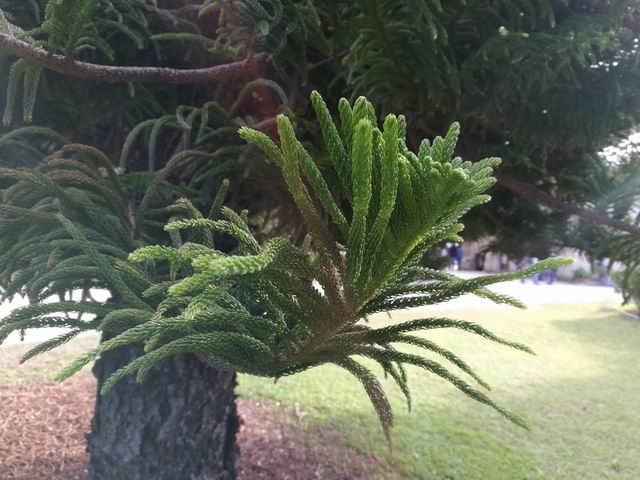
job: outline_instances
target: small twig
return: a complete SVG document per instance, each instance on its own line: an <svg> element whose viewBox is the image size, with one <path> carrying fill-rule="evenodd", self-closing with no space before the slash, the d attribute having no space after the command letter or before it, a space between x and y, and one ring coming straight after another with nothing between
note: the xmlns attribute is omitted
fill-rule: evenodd
<svg viewBox="0 0 640 480"><path fill-rule="evenodd" d="M249 57L244 60L200 69L177 69L157 67L131 67L100 65L68 59L64 56L53 53L7 34L0 33L0 50L57 72L81 78L110 82L127 82L185 84L222 82L232 80L249 73L256 72L266 64L267 56L263 53Z"/></svg>
<svg viewBox="0 0 640 480"><path fill-rule="evenodd" d="M276 125L276 121L277 117L273 116L275 117L271 117L261 120L252 127L258 130L268 130L273 129Z"/></svg>

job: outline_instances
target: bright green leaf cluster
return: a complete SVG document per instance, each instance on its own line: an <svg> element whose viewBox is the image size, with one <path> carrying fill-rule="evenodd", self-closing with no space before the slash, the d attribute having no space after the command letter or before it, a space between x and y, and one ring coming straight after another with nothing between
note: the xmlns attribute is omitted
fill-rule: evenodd
<svg viewBox="0 0 640 480"><path fill-rule="evenodd" d="M484 288L492 283L516 279L572 262L563 258L545 260L525 270L465 280L421 267L418 263L428 249L447 239L459 239L459 219L471 208L490 199L484 192L493 185L492 170L500 161L492 157L473 164L452 156L460 127L455 123L444 137L423 141L417 154L408 149L404 136L405 118L388 115L380 127L372 105L363 97L351 105L344 99L339 104L341 124L338 128L318 92L310 97L322 131L323 143L341 187L337 196L309 152L297 138L294 127L286 116L277 117L280 146L262 132L243 127L239 134L277 164L306 224L309 239L300 248L284 238L275 238L262 245L255 239L244 217L216 202L218 210L207 218L187 202L181 202L187 218L168 223L165 228L174 235L175 246L146 247L131 254L130 260L156 272L159 265L170 265L163 281L148 287L142 298L160 298L155 313L136 316L148 319L94 349L63 372L59 378L68 377L102 353L128 343L146 341L146 354L116 372L103 387L104 394L123 376L136 370L139 379L164 357L182 352L197 353L219 368L277 378L330 362L345 368L362 383L377 412L387 437L394 418L385 394L374 375L356 359L365 356L377 362L398 385L410 404L406 365L423 368L449 382L470 397L491 407L522 426L523 420L500 407L482 391L434 360L397 350L398 345L412 345L441 356L486 389L488 385L458 356L416 333L443 328L456 328L529 353L528 347L502 338L471 322L442 318L425 318L382 328L371 328L363 322L369 314L440 303L470 293L522 308L522 304L513 298L494 293ZM238 247L227 253L214 248L218 235L232 236Z"/></svg>

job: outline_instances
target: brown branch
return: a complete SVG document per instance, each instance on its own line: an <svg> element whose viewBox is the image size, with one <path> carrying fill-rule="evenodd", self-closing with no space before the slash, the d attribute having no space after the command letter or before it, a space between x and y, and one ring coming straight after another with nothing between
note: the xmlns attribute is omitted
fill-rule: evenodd
<svg viewBox="0 0 640 480"><path fill-rule="evenodd" d="M130 67L101 65L72 60L60 55L49 52L44 49L4 33L0 33L0 50L57 72L81 78L109 82L127 82L185 84L222 82L232 80L249 73L257 73L267 61L267 55L259 54L240 61L199 69L178 69L154 67Z"/></svg>
<svg viewBox="0 0 640 480"><path fill-rule="evenodd" d="M613 218L605 214L603 214L561 201L555 197L525 183L503 174L496 173L495 176L499 185L503 186L519 194L536 202L564 212L578 216L597 224L606 225L619 230L627 232L636 237L640 238L640 228L628 223Z"/></svg>
<svg viewBox="0 0 640 480"><path fill-rule="evenodd" d="M258 122L253 126L257 130L272 130L277 127L276 126L276 122L277 118L278 117L274 116L262 120Z"/></svg>

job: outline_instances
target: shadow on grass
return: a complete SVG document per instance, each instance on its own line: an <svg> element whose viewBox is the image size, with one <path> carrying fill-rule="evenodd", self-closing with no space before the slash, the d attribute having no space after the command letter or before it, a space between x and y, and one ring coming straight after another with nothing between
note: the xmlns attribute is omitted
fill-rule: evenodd
<svg viewBox="0 0 640 480"><path fill-rule="evenodd" d="M549 322L551 326L571 336L580 341L610 349L623 350L635 355L640 344L640 320L623 315L615 310L602 306L596 313L587 317L568 320L553 320Z"/></svg>

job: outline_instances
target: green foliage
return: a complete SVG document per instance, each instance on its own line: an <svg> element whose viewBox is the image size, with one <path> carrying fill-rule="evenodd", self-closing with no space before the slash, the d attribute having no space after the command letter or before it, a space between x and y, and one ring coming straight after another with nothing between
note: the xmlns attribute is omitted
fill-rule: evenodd
<svg viewBox="0 0 640 480"><path fill-rule="evenodd" d="M599 156L607 162L607 168L595 169L580 176L576 176L570 180L578 187L591 190L593 209L634 226L640 225L640 215L637 207L640 200L640 159L638 141L634 139L635 131L626 132L624 137L602 151ZM584 252L588 259L595 265L602 262L607 265L606 271L597 271L598 275L609 274L621 267L623 271L617 273L613 276L623 295L623 303L628 303L637 293L637 277L640 270L640 242L637 237L629 233L616 231L609 227L580 220L574 223L562 241L566 245Z"/></svg>
<svg viewBox="0 0 640 480"><path fill-rule="evenodd" d="M97 0L49 0L44 11L44 18L42 24L34 29L27 32L28 36L35 39L48 50L65 56L69 58L74 58L84 51L98 52L110 60L114 60L114 52L107 39L118 32L138 49L143 49L143 34L147 33L141 20L145 9L152 4L145 0L124 1L120 0L113 1Z"/></svg>
<svg viewBox="0 0 640 480"><path fill-rule="evenodd" d="M311 39L305 40L305 55L289 55L288 77L311 68L310 83L333 101L346 94L352 99L364 94L381 112L402 111L413 119L407 138L412 148L417 148L421 138L435 136L457 118L465 127L465 134L460 140L459 151L480 156L500 156L503 160L500 173L514 177L565 201L589 208L598 201L593 189L575 180L610 169L597 155L598 151L639 120L638 28L640 11L631 0L604 2L597 0L449 0L393 0L366 2L312 2L321 21L326 50L319 49ZM520 259L523 255L541 255L557 246L557 239L571 234L566 215L544 208L526 196L496 189L493 204L481 207L473 217L467 219L467 239L493 235L495 249ZM272 0L257 0L244 10L255 26L272 9ZM285 39L299 41L306 27L290 20Z"/></svg>
<svg viewBox="0 0 640 480"><path fill-rule="evenodd" d="M37 31L38 34L45 34L47 38L46 43L49 49L72 58L85 48L94 48L100 51L109 58L113 59L112 51L108 45L98 36L94 26L91 21L99 5L100 0L50 0L47 4L44 21Z"/></svg>
<svg viewBox="0 0 640 480"><path fill-rule="evenodd" d="M203 168L201 163L186 169L183 175L192 185L197 185L202 189L210 188L212 180L217 181L215 174L222 171L228 171L232 169L231 161L235 162L245 149L243 145L233 145L229 138L236 137L236 131L242 123L238 117L238 111L255 90L264 89L270 91L284 103L288 99L279 85L272 81L264 79L257 79L247 83L238 93L238 97L227 109L217 101L209 101L200 106L180 105L175 112L141 122L131 129L124 142L119 163L120 168L130 167L132 152L140 139L146 140L147 156L147 170L152 171L157 169L159 151L169 143L174 149L176 140L182 150L204 150L215 149L217 168ZM162 141L163 138L171 141Z"/></svg>
<svg viewBox="0 0 640 480"><path fill-rule="evenodd" d="M626 269L622 271L614 273L613 277L616 287L622 291L624 295L624 302L627 303L633 301L640 309L640 268L636 267L631 269Z"/></svg>
<svg viewBox="0 0 640 480"><path fill-rule="evenodd" d="M219 14L218 37L213 47L213 51L226 50L243 54L256 50L269 52L274 65L280 76L286 79L291 74L288 70L293 69L301 75L304 84L309 66L307 62L307 49L327 55L331 52L330 43L325 34L320 16L321 6L311 1L281 0L236 0L232 1L204 0L199 12L201 18L215 12Z"/></svg>
<svg viewBox="0 0 640 480"><path fill-rule="evenodd" d="M62 55L71 60L81 58L97 58L112 62L116 59L117 50L111 43L118 43L118 48L130 48L141 50L148 45L150 36L148 15L158 8L153 0L49 0L43 10L36 1L31 2L32 8L30 12L36 20L35 27L22 29L7 20L2 8L11 13L20 8L7 1L8 5L0 4L0 32L10 35L43 48L50 52ZM43 67L18 59L9 70L3 123L8 126L14 123L14 110L20 88L23 93L22 110L24 123L31 123Z"/></svg>
<svg viewBox="0 0 640 480"><path fill-rule="evenodd" d="M623 271L618 273L614 277L617 285L621 290L623 294L623 304L629 303L632 300L640 305L640 241L636 238L630 235L616 235L606 246L605 252L609 254L611 268L619 261L624 267Z"/></svg>
<svg viewBox="0 0 640 480"><path fill-rule="evenodd" d="M344 11L341 19L352 43L348 55L350 74L348 85L353 93L369 95L386 108L400 108L404 111L426 115L419 128L428 130L430 126L451 114L469 118L465 125L473 124L506 137L522 153L544 155L552 149L567 149L608 137L614 124L626 121L617 106L630 112L620 103L623 97L633 102L638 89L631 79L637 79L637 51L632 52L634 35L626 26L635 14L625 1L610 2L606 7L595 1L556 2L548 0L518 1L494 1L484 0L458 1L420 0L414 1L359 2L352 9Z"/></svg>
<svg viewBox="0 0 640 480"><path fill-rule="evenodd" d="M537 272L572 262L562 258L546 260L522 271L463 280L418 266L424 252L445 239L459 239L459 218L470 209L489 200L485 192L494 182L490 172L500 162L493 157L473 164L453 156L459 128L455 123L445 137L423 142L417 155L407 148L404 136L404 119L389 114L380 129L370 102L360 97L352 106L343 100L340 108L349 122L337 129L319 93L311 96L323 131L324 145L330 153L348 205L342 205L332 195L310 154L297 138L290 119L278 116L279 147L264 133L244 127L239 134L277 164L305 222L310 240L300 247L279 236L260 246L243 217L227 207L207 218L185 200L180 204L188 218L167 223L165 229L174 235L175 246L151 246L136 250L128 259L149 272L164 272L141 296L160 300L148 320L99 345L60 374L59 379L67 378L102 353L132 342L146 341L146 354L114 373L101 389L105 394L122 376L135 371L139 380L162 358L181 352L197 353L219 368L276 378L300 372L324 363L333 363L346 369L362 383L377 412L387 438L394 419L388 401L373 373L356 359L363 356L374 360L410 400L405 369L410 364L439 376L470 397L493 408L522 427L525 421L500 407L483 392L437 362L419 355L400 351L395 347L409 344L444 357L487 389L487 384L457 355L413 333L442 328L459 329L531 354L527 346L500 338L476 323L444 318L425 318L382 328L366 326L367 315L442 302L471 292L501 303L523 306L514 299L487 291L484 287L496 282L527 277ZM222 233L233 238L237 246L230 254L215 248L215 238Z"/></svg>
<svg viewBox="0 0 640 480"><path fill-rule="evenodd" d="M237 99L228 105L212 100L200 106L180 105L174 113L167 113L159 117L145 120L134 126L124 140L119 160L119 168L126 171L143 169L150 172L158 171L157 181L164 180L166 176L171 177L172 183L180 185L183 196L192 199L199 197L212 201L220 188L228 188L229 178L237 181L227 197L228 204L251 208L251 224L258 227L260 239L271 232L290 231L299 227L299 216L282 183L264 180L277 178L278 172L277 167L264 162L261 156L240 139L237 132L241 126L256 126L256 120L250 115L245 116L241 113L256 95L273 102L276 112L287 110L285 105L286 95L280 86L271 80L257 79L246 83L238 92ZM211 211L218 211L222 205L218 206ZM279 215L273 214L277 208Z"/></svg>
<svg viewBox="0 0 640 480"><path fill-rule="evenodd" d="M573 278L575 280L584 280L588 279L592 276L590 272L581 267L574 271Z"/></svg>
<svg viewBox="0 0 640 480"><path fill-rule="evenodd" d="M20 83L23 82L23 118L25 122L30 123L31 121L41 73L43 69L39 66L30 64L26 61L21 59L14 63L10 70L7 91L7 102L3 117L3 123L6 125L11 125L13 121L13 113L14 105Z"/></svg>
<svg viewBox="0 0 640 480"><path fill-rule="evenodd" d="M171 206L178 197L178 189L166 180L170 173L184 161L203 152L186 151L173 157L162 170L140 181L143 172L126 173L113 167L111 160L98 150L85 145L68 144L41 160L38 165L29 169L0 167L0 177L3 187L0 209L0 284L3 289L3 301L17 294L26 295L32 304L14 311L0 322L0 343L12 332L44 327L69 327L73 329L70 333L37 346L25 358L44 352L65 342L83 330L102 330L116 334L147 320L159 302L155 296L143 297L142 292L155 284L154 272L148 272L126 261L130 252L149 243L170 243L170 238L161 227L171 218L181 218L183 214L180 206ZM22 143L10 144L21 139L44 138L53 142L66 143L65 139L45 129L30 127L17 130L0 139L0 145L12 145L15 152ZM106 304L93 299L90 292L100 288L109 290L113 298ZM81 299L72 301L72 293L75 289L81 292ZM57 296L59 301L43 303Z"/></svg>

